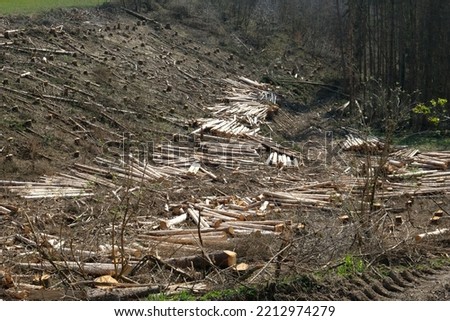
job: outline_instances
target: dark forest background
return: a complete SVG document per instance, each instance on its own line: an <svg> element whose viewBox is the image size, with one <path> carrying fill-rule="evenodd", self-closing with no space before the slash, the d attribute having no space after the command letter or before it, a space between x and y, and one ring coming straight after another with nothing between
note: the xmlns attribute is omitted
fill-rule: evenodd
<svg viewBox="0 0 450 321"><path fill-rule="evenodd" d="M119 0L121 5L140 12L168 9L179 19L200 18L213 23L217 22L238 33L249 45L258 50L269 50L276 45L272 39L281 35L290 39L285 49L288 54L295 55L295 48L300 47L318 56L333 57L339 66L342 86L350 99L350 110L355 110L355 99L362 97L368 101L373 92L379 96L381 91L388 92L381 104L406 97L414 103L399 102L395 108L405 109L400 111L371 103L364 107L366 118L375 123L383 121L392 113L412 112L413 116L409 118L409 126L418 130L429 127L448 127L450 112L447 107L446 99L450 96L450 61L449 57L450 45L450 1L444 0L265 0Z"/></svg>

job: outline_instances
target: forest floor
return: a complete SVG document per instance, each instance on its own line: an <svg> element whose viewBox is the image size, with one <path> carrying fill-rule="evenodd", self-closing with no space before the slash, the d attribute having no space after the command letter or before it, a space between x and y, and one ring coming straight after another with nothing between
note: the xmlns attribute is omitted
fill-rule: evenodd
<svg viewBox="0 0 450 321"><path fill-rule="evenodd" d="M341 123L345 100L335 93L336 85L329 80L338 73L336 60L319 58L301 48L285 58L276 58L278 53L257 53L238 36L219 26L198 19L185 22L153 12L139 17L107 7L100 9L61 9L36 16L0 16L0 222L0 300L82 300L182 298L180 293L192 299L227 300L448 300L450 295L450 247L449 152L441 151L409 154L377 141L374 145L363 140L362 149L346 148L346 140L358 134ZM258 105L262 112L256 115L225 114L235 98L243 107ZM222 267L209 260L216 253L231 255L232 264ZM194 256L203 260L200 266L175 260ZM384 152L389 152L390 166L385 166ZM171 227L166 225L181 217L185 219Z"/></svg>

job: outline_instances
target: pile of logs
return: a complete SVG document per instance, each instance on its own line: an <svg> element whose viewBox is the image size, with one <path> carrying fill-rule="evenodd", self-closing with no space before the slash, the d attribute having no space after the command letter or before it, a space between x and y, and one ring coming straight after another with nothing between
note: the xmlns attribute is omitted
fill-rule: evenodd
<svg viewBox="0 0 450 321"><path fill-rule="evenodd" d="M0 180L0 188L18 196L28 199L53 198L66 197L80 197L93 196L94 194L87 181L70 175L61 174L53 177L43 177L38 182L14 181Z"/></svg>
<svg viewBox="0 0 450 321"><path fill-rule="evenodd" d="M277 107L264 104L257 102L250 101L250 102L237 101L230 104L218 104L213 107L209 107L208 110L212 111L214 116L223 118L231 116L232 117L236 116L241 122L246 122L251 128L258 126L262 122L261 119L265 120L268 114L273 113L277 110Z"/></svg>
<svg viewBox="0 0 450 321"><path fill-rule="evenodd" d="M240 77L239 82L228 79L224 80L234 86L226 92L226 96L221 100L226 103L220 103L207 109L212 112L213 118L196 119L196 123L201 126L192 133L194 134L208 132L218 135L226 136L255 135L259 130L259 125L278 111L278 107L276 104L276 95L270 91L266 90L264 85L246 78Z"/></svg>
<svg viewBox="0 0 450 321"><path fill-rule="evenodd" d="M260 144L265 147L269 155L265 163L267 165L271 165L279 167L298 167L301 163L301 155L286 147L280 145L274 142L270 139L259 135L252 136L248 136L248 138Z"/></svg>
<svg viewBox="0 0 450 321"><path fill-rule="evenodd" d="M424 170L446 170L449 168L450 160L450 151L430 152L421 152L416 149L403 149L390 154L389 164L397 168L398 169L407 167L406 166Z"/></svg>
<svg viewBox="0 0 450 321"><path fill-rule="evenodd" d="M207 165L222 165L231 167L242 166L251 166L263 164L259 160L261 156L258 151L264 148L260 144L243 139L228 139L221 141L215 137L205 136L199 138L190 146L175 146L171 144L162 144L156 147L152 155L154 163L178 167L189 167L196 162Z"/></svg>
<svg viewBox="0 0 450 321"><path fill-rule="evenodd" d="M166 209L172 216L166 219L160 219L159 225L150 230L146 227L153 223L140 220L139 224L144 227L140 233L140 240L145 242L152 241L156 244L169 243L188 245L227 244L228 239L253 233L270 234L279 234L292 225L292 221L276 220L265 220L266 214L270 213L273 206L270 206L269 201L264 200L260 197L252 198L247 197L243 198L232 196L225 196L221 197L210 197L194 203L189 202L178 204L167 204Z"/></svg>
<svg viewBox="0 0 450 321"><path fill-rule="evenodd" d="M192 132L192 134L201 133L207 132L215 135L228 137L235 136L251 135L255 135L260 129L259 127L252 129L242 124L236 119L227 119L205 118L196 119L196 123L200 125L200 127Z"/></svg>
<svg viewBox="0 0 450 321"><path fill-rule="evenodd" d="M0 180L0 188L9 192L27 199L56 198L79 197L85 197L94 196L92 184L100 185L110 188L118 188L117 179L139 183L151 181L157 181L172 178L181 178L188 179L195 175L202 177L206 175L213 179L217 179L216 176L205 169L195 162L190 164L189 169L184 169L165 166L153 166L147 163L143 163L129 155L127 159L113 160L98 157L93 161L100 166L94 166L77 163L70 170L71 175L62 173L55 176L43 176L37 182Z"/></svg>
<svg viewBox="0 0 450 321"><path fill-rule="evenodd" d="M215 117L226 118L230 118L238 119L240 122L248 124L252 128L265 121L267 117L277 112L279 107L276 105L277 97L273 92L266 90L264 85L246 78L244 77L239 77L240 82L229 79L225 81L233 85L232 89L227 91L223 100L227 102L227 103L216 104L215 106L207 108L212 112Z"/></svg>
<svg viewBox="0 0 450 321"><path fill-rule="evenodd" d="M317 189L319 190L309 189L311 190L297 191L287 192L283 192L265 191L262 193L263 199L269 201L273 206L282 207L289 207L302 205L302 206L319 208L326 209L330 209L334 202L336 204L340 203L340 194L333 190L325 189Z"/></svg>
<svg viewBox="0 0 450 321"><path fill-rule="evenodd" d="M384 143L375 137L371 137L364 139L350 134L346 136L346 140L342 143L342 147L344 151L351 151L363 153L376 153L381 152L384 148Z"/></svg>

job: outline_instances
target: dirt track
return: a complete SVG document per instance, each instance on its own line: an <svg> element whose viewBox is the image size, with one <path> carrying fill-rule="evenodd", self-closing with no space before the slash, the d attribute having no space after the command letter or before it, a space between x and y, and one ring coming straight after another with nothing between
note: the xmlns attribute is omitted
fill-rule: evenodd
<svg viewBox="0 0 450 321"><path fill-rule="evenodd" d="M133 186L111 174L104 176L103 184L91 184L95 197L25 200L10 191L2 189L0 204L18 207L17 213L0 216L0 270L13 277L14 285L2 283L1 296L6 299L101 299L136 298L152 292L173 292L177 289L165 286L195 281L199 289L180 286L200 295L211 289L233 287L239 281L255 286L276 282L272 295L264 285L259 295L261 299L402 300L445 300L449 298L448 234L416 244L414 235L449 226L448 193L440 191L417 196L409 208L410 194L382 198L382 207L377 213L376 237L370 239L363 235L364 224L358 215L360 196L356 164L361 159L350 152L345 157L352 171L348 174L342 164L324 165L317 154L299 169L270 167L265 165L227 167L206 164L205 168L217 178L201 173L195 177L154 180L140 186L140 192L128 192ZM124 137L148 144L176 143L174 134L187 136L198 127L195 120L211 114L207 108L223 98L231 87L224 79L244 76L250 79L260 79L263 73L255 58L219 28L203 31L180 25L144 21L115 11L75 10L56 11L32 20L18 17L0 19L0 31L15 30L0 37L2 118L0 122L1 180L36 181L41 177L70 172L76 163L93 166L96 156L114 158L123 150ZM283 204L278 198L259 220L290 222L290 227L277 234L254 233L229 238L224 243L204 240L205 245L152 245L152 231L161 219L169 219L186 204L204 202L231 203L237 211L245 198L253 205L264 191L302 190L313 184L315 194L325 193L311 203ZM132 294L112 294L95 288L92 275L82 270L43 268L32 269L26 264L78 260L88 263L121 261L124 255L131 264L143 263L142 269L120 282L157 285ZM301 113L281 107L277 115L262 127L262 134L280 139L305 138L298 144L316 146L322 143L329 120L323 117L330 107ZM231 249L237 253L238 262L249 263L251 273L242 275L232 270L185 271L179 274L172 269L144 259L147 254L164 259L201 252ZM324 267L337 265L348 252L373 263L374 271L342 278L332 268L320 282L313 277L312 286L294 282L285 289L275 281L324 271ZM445 214L437 226L430 225L430 217L439 210ZM50 275L50 289L42 289L42 281L34 275ZM71 251L63 252L56 250L55 240L69 244ZM392 192L391 182L384 182L379 194ZM438 259L446 262L436 271L430 267ZM124 247L117 253L106 247L112 243ZM350 215L350 224L343 224L339 217ZM260 162L264 162L269 154L263 147ZM402 225L392 224L398 215L403 217ZM195 142L187 140L184 147L193 148ZM287 68L270 72L285 75ZM226 38L227 46L221 46L220 37ZM349 189L347 182L354 182L354 189ZM193 221L183 227L195 228ZM284 88L267 87L276 92ZM126 221L128 210L134 214ZM117 184L113 190L107 184ZM322 151L311 147L310 152Z"/></svg>

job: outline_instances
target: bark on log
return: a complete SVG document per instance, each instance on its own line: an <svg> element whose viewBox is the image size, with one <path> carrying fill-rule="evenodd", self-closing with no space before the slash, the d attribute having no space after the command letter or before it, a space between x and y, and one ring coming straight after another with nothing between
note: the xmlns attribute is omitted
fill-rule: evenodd
<svg viewBox="0 0 450 321"><path fill-rule="evenodd" d="M159 293L162 287L157 285L153 285L149 286L128 288L100 289L87 289L85 296L86 300L93 301L119 301L137 299L145 297L153 293Z"/></svg>
<svg viewBox="0 0 450 321"><path fill-rule="evenodd" d="M236 260L237 256L235 252L226 250L224 251L216 252L208 254L209 260L203 256L199 255L177 258L166 260L170 264L181 268L185 268L192 267L196 269L204 269L210 267L211 263L216 266L220 268L227 268L236 265Z"/></svg>

